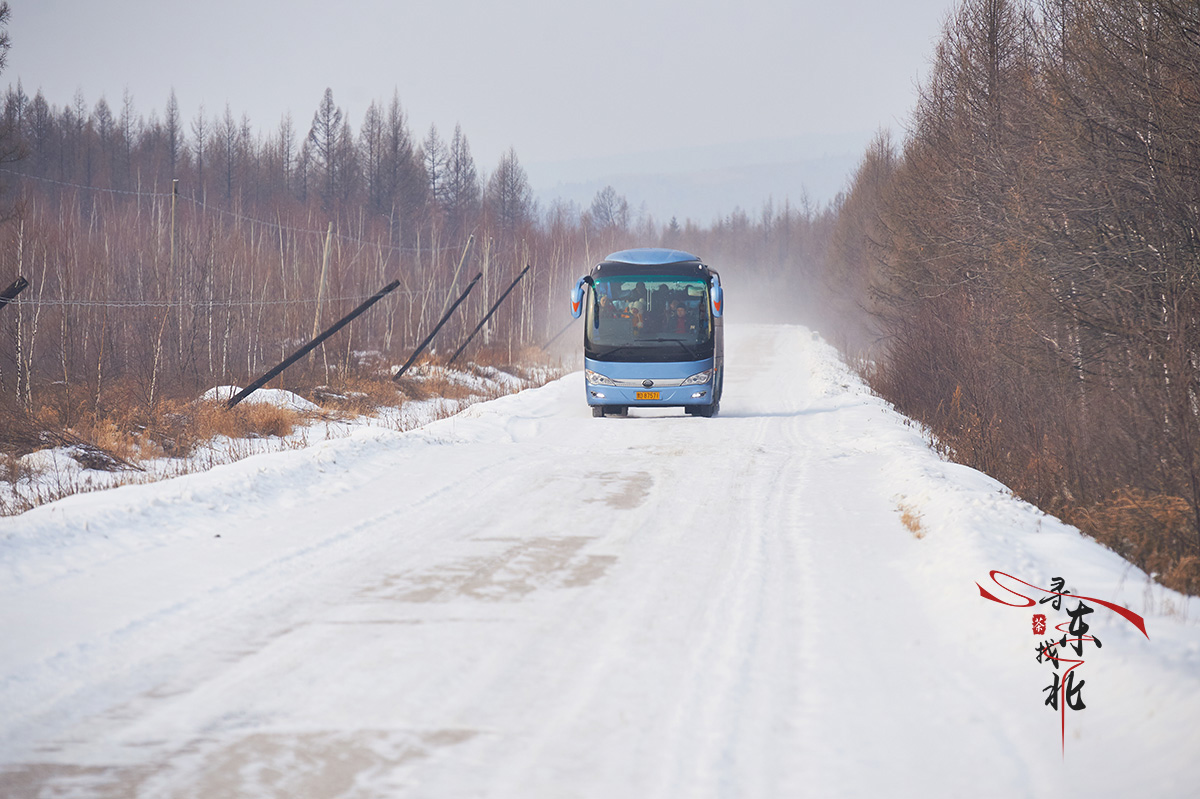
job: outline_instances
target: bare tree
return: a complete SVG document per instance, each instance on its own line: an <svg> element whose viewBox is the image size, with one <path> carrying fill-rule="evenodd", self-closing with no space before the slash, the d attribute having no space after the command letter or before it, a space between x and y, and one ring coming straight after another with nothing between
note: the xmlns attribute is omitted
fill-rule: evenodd
<svg viewBox="0 0 1200 799"><path fill-rule="evenodd" d="M30 102L25 118L25 135L31 149L35 169L44 170L51 163L54 131L54 121L52 111L40 89Z"/></svg>
<svg viewBox="0 0 1200 799"><path fill-rule="evenodd" d="M381 178L383 193L390 210L395 207L405 225L413 225L424 208L427 200L427 186L399 98L398 92L394 92L384 124L381 161Z"/></svg>
<svg viewBox="0 0 1200 799"><path fill-rule="evenodd" d="M343 112L334 102L331 88L327 88L317 110L314 114L307 140L310 144L314 167L318 175L322 198L326 208L330 208L338 196L338 170L343 128Z"/></svg>
<svg viewBox="0 0 1200 799"><path fill-rule="evenodd" d="M140 121L136 113L132 94L126 89L123 96L117 131L120 163L115 169L116 174L122 177L121 185L128 187L132 185L134 168L133 163L133 150L140 133Z"/></svg>
<svg viewBox="0 0 1200 799"><path fill-rule="evenodd" d="M6 68L8 51L11 47L11 39L8 30L8 25L11 15L11 11L8 1L0 2L0 73Z"/></svg>
<svg viewBox="0 0 1200 799"><path fill-rule="evenodd" d="M454 237L465 234L472 218L478 213L481 199L481 190L479 178L466 135L462 132L460 124L456 126L447 154L443 206L446 215L448 232Z"/></svg>
<svg viewBox="0 0 1200 799"><path fill-rule="evenodd" d="M590 207L591 218L597 229L608 230L624 229L628 225L629 217L629 209L628 202L624 196L618 194L614 187L609 185L598 191Z"/></svg>
<svg viewBox="0 0 1200 799"><path fill-rule="evenodd" d="M183 146L183 139L180 110L174 89L172 88L167 104L164 130L169 161L170 175L176 177Z"/></svg>
<svg viewBox="0 0 1200 799"><path fill-rule="evenodd" d="M235 185L235 179L238 173L238 155L239 129L227 102L223 116L215 123L215 164L220 176L222 193L226 200L232 199Z"/></svg>
<svg viewBox="0 0 1200 799"><path fill-rule="evenodd" d="M431 124L430 128L420 148L419 159L424 169L426 184L430 201L440 210L445 204L447 191L446 186L447 178L446 171L448 157L446 147L439 134L435 125Z"/></svg>
<svg viewBox="0 0 1200 799"><path fill-rule="evenodd" d="M390 204L384 181L384 141L385 133L383 116L376 103L372 101L365 112L359 135L359 145L360 159L368 204L375 213L386 213Z"/></svg>
<svg viewBox="0 0 1200 799"><path fill-rule="evenodd" d="M77 90L74 97L71 117L73 124L72 136L73 140L72 149L73 166L77 179L90 186L94 177L94 136L92 116L82 91Z"/></svg>
<svg viewBox="0 0 1200 799"><path fill-rule="evenodd" d="M280 170L279 179L281 187L286 191L292 189L292 180L297 155L294 128L291 113L283 115L277 133L277 148Z"/></svg>
<svg viewBox="0 0 1200 799"><path fill-rule="evenodd" d="M343 121L337 140L337 148L335 152L335 167L334 171L336 175L337 200L342 203L349 203L358 189L361 173L357 149L355 145L354 135L348 121Z"/></svg>
<svg viewBox="0 0 1200 799"><path fill-rule="evenodd" d="M501 231L510 236L531 222L534 210L533 194L526 174L519 162L514 148L510 147L502 156L496 170L489 179L486 198L488 206Z"/></svg>
<svg viewBox="0 0 1200 799"><path fill-rule="evenodd" d="M203 104L201 104L191 124L191 128L194 139L194 149L196 160L196 169L197 173L196 184L203 190L205 183L205 157L209 150L209 139L211 135L211 128L206 116Z"/></svg>

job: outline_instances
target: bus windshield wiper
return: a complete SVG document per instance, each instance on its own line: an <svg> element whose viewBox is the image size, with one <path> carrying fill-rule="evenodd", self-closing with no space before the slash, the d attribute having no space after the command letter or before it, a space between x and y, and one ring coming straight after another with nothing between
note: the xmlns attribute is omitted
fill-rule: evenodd
<svg viewBox="0 0 1200 799"><path fill-rule="evenodd" d="M595 353L594 357L598 360L602 360L617 352L628 349L636 349L636 345L632 344L625 344L609 348L609 349L601 351Z"/></svg>
<svg viewBox="0 0 1200 799"><path fill-rule="evenodd" d="M679 339L663 338L654 338L652 339L640 339L643 341L647 341L659 343L674 343L681 347L693 360L697 359L697 353L681 341Z"/></svg>

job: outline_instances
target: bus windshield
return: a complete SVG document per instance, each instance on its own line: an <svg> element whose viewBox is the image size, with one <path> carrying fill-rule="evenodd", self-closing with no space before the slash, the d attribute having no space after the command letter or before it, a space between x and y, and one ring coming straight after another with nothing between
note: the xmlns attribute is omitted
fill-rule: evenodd
<svg viewBox="0 0 1200 799"><path fill-rule="evenodd" d="M588 357L603 360L642 361L677 361L698 360L712 355L712 324L710 316L707 280L672 276L635 275L629 276L597 277L587 309L585 348Z"/></svg>

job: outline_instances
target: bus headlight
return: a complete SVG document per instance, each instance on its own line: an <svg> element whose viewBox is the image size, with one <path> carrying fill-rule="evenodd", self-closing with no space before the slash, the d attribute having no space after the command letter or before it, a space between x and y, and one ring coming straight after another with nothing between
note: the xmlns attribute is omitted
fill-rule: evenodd
<svg viewBox="0 0 1200 799"><path fill-rule="evenodd" d="M606 385L610 386L615 385L613 381L610 378L592 370L585 370L585 379L589 384L600 385Z"/></svg>
<svg viewBox="0 0 1200 799"><path fill-rule="evenodd" d="M684 386L705 384L711 382L713 370L709 369L691 376L682 381L681 385Z"/></svg>

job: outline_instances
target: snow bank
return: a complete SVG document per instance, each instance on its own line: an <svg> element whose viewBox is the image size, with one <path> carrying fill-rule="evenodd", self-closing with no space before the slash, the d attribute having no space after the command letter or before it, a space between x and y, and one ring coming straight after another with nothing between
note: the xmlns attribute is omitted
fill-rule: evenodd
<svg viewBox="0 0 1200 799"><path fill-rule="evenodd" d="M142 471L132 470L120 464L105 461L101 452L85 451L76 445L37 451L17 460L18 471L24 475L16 482L0 481L0 499L10 505L40 504L51 499L128 484L154 482L204 470L255 455L311 446L323 441L350 436L363 427L391 430L410 430L461 411L484 398L520 390L524 385L544 383L555 375L555 369L530 369L524 379L498 369L468 364L467 371L423 366L414 370L417 382L436 379L463 387L459 398L435 397L404 402L400 407L386 406L375 408L374 414L332 419L320 406L293 392L277 389L259 389L242 402L268 404L320 417L318 421L297 426L289 436L240 439L218 437L201 445L187 458L147 458L137 462ZM243 389L237 385L211 387L199 397L203 400L223 403Z"/></svg>
<svg viewBox="0 0 1200 799"><path fill-rule="evenodd" d="M318 413L322 410L320 406L292 392L280 389L260 388L244 399L242 403L263 404L268 404L305 413ZM203 393L199 399L210 401L226 402L242 390L241 386L225 385L211 388Z"/></svg>

